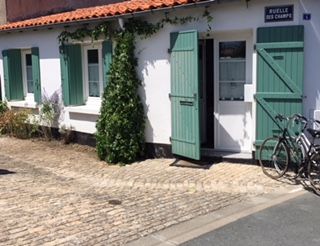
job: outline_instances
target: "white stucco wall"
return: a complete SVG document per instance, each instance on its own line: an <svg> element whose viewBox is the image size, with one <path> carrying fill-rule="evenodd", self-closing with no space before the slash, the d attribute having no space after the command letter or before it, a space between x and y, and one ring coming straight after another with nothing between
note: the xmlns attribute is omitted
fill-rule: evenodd
<svg viewBox="0 0 320 246"><path fill-rule="evenodd" d="M46 30L44 31L29 31L20 33L0 34L0 47L1 51L7 49L21 49L35 47L39 47L40 64L41 82L42 87L49 96L55 91L60 89L61 80L60 69L59 50L59 46L57 38L61 31L59 30ZM2 53L1 55L0 64L1 80L2 82L3 74L3 66ZM4 85L5 84L1 83L3 93L4 91Z"/></svg>
<svg viewBox="0 0 320 246"><path fill-rule="evenodd" d="M320 85L318 81L320 77L320 56L318 52L320 45L320 2L316 0L251 0L247 7L245 1L211 5L209 9L213 18L212 30L209 34L211 38L217 39L224 36L232 36L233 32L251 33L247 40L252 46L256 41L256 27L291 25L301 24L305 26L305 80L304 89L306 97L304 104L304 111L306 116L311 116L314 109L320 109ZM171 107L169 98L170 88L170 57L168 50L170 43L170 32L194 29L199 31L201 37L207 30L207 21L201 21L187 24L182 26L167 26L149 39L137 40L137 54L139 58L138 71L143 84L139 91L144 103L147 117L146 142L170 144L169 139L171 135ZM60 63L57 37L63 29L54 29L52 30L26 31L21 33L0 33L0 50L16 48L24 48L39 47L40 56L41 78L42 87L49 96L56 91L61 91ZM70 112L66 109L61 120L63 124L72 125L78 131L89 133L94 133L96 116ZM264 6L294 4L294 21L273 23L264 23ZM250 136L247 141L252 142L255 138L255 103L247 105L246 119L250 121L245 125ZM256 55L252 48L248 58L249 67L247 73L247 83L252 83L254 89L256 82ZM204 7L172 10L171 15L187 16L192 15L198 16L203 13ZM4 94L2 56L1 54L0 65L0 73L2 90ZM302 21L302 13L312 13L312 21ZM164 15L158 13L150 15L149 19L153 22ZM253 148L250 143L248 149Z"/></svg>
<svg viewBox="0 0 320 246"><path fill-rule="evenodd" d="M299 0L300 15L299 24L304 25L305 29L305 46L304 50L305 54L304 79L304 114L309 117L313 117L315 110L320 110L320 44L320 1L316 0ZM302 18L302 13L311 13L311 21L304 21Z"/></svg>

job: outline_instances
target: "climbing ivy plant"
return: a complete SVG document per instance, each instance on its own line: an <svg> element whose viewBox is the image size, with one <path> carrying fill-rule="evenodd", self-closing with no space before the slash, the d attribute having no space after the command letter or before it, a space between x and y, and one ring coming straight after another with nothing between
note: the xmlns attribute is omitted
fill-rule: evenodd
<svg viewBox="0 0 320 246"><path fill-rule="evenodd" d="M165 13L163 18L159 21L155 23L151 23L143 20L134 18L130 18L125 25L126 32L130 32L142 37L145 38L149 37L156 33L166 25L164 24L178 25L182 25L193 22L197 22L201 19L206 19L208 26L207 31L211 31L211 25L213 18L207 8L205 8L203 13L199 16L191 16L177 17L179 16L172 17L167 13ZM114 29L109 21L98 25L91 29L86 27L80 28L72 32L66 30L61 33L58 38L61 45L71 40L83 41L85 38L90 37L92 41L97 40L101 36L106 39L111 39L116 36L120 33L124 31L120 29Z"/></svg>
<svg viewBox="0 0 320 246"><path fill-rule="evenodd" d="M177 17L171 18L167 13L158 23L151 23L143 20L132 18L126 22L124 29L113 29L109 23L103 23L91 29L81 28L73 32L65 31L59 35L59 42L63 44L71 40L82 40L90 36L92 40L96 40L102 36L106 39L111 39L116 41L116 45L113 56L113 59L110 67L108 84L104 91L97 127L96 140L97 138L97 152L100 159L112 163L131 163L144 154L144 133L145 121L144 110L138 92L138 88L141 84L136 72L137 60L135 56L135 37L138 36L145 38L150 37L164 27L165 24L182 24L198 21L202 18L206 18L208 25L208 30L211 30L212 18L206 7L204 13L199 17L188 16L184 17Z"/></svg>

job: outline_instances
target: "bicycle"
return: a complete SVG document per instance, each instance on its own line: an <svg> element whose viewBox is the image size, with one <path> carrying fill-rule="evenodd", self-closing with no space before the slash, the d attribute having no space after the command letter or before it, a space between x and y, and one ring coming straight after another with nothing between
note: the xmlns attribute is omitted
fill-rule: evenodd
<svg viewBox="0 0 320 246"><path fill-rule="evenodd" d="M320 137L320 131L311 128L307 128L308 124L312 122L320 125L320 121L310 121L298 114L288 117L279 114L275 118L281 122L287 121L285 127L281 127L281 124L278 124L281 132L279 136L265 139L260 148L260 152L259 161L263 171L266 175L274 179L277 179L283 176L287 171L289 167L289 164L293 164L295 169L296 174L295 178L304 176L308 178L312 187L316 193L320 194L320 146L314 144L314 140ZM290 126L293 122L295 126L299 125L300 129L292 134L292 130L290 130ZM313 139L311 143L305 134L305 130L312 136Z"/></svg>

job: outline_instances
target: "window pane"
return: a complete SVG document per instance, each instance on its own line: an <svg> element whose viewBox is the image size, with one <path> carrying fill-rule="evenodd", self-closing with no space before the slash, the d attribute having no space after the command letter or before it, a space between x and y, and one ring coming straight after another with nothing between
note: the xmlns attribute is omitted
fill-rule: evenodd
<svg viewBox="0 0 320 246"><path fill-rule="evenodd" d="M98 97L100 96L99 83L99 64L89 64L88 67L89 86L89 96L92 97Z"/></svg>
<svg viewBox="0 0 320 246"><path fill-rule="evenodd" d="M26 54L25 58L26 66L26 71L27 87L27 93L34 93L33 82L32 64L32 58L31 54Z"/></svg>
<svg viewBox="0 0 320 246"><path fill-rule="evenodd" d="M88 67L88 73L89 81L94 81L98 82L99 80L99 64L89 64Z"/></svg>
<svg viewBox="0 0 320 246"><path fill-rule="evenodd" d="M244 83L236 83L230 82L232 83L220 83L219 94L220 92L220 100L225 101L233 100L236 101L242 101L244 98Z"/></svg>
<svg viewBox="0 0 320 246"><path fill-rule="evenodd" d="M89 92L89 96L92 97L100 97L100 89L99 70L99 61L98 50L96 49L91 49L93 50L88 50L88 74Z"/></svg>
<svg viewBox="0 0 320 246"><path fill-rule="evenodd" d="M88 63L91 64L95 64L99 63L98 54L98 50L96 49L92 49L94 50L88 50Z"/></svg>
<svg viewBox="0 0 320 246"><path fill-rule="evenodd" d="M219 73L220 81L234 81L232 80L239 81L245 81L245 61L221 61L220 64Z"/></svg>
<svg viewBox="0 0 320 246"><path fill-rule="evenodd" d="M237 41L233 42L220 42L219 45L219 55L220 59L237 58L245 58L246 49L245 46L245 41Z"/></svg>
<svg viewBox="0 0 320 246"><path fill-rule="evenodd" d="M245 41L234 41L230 42L220 42L219 45L219 95L219 100L239 100L239 101L244 99L244 86L246 78L246 45Z"/></svg>
<svg viewBox="0 0 320 246"><path fill-rule="evenodd" d="M100 92L99 87L99 83L93 82L89 82L89 96L92 97L99 97L100 95L99 90Z"/></svg>
<svg viewBox="0 0 320 246"><path fill-rule="evenodd" d="M26 54L26 65L28 66L32 66L32 61L31 54Z"/></svg>
<svg viewBox="0 0 320 246"><path fill-rule="evenodd" d="M27 73L27 92L30 93L34 93L33 85L33 81L32 66L28 66L26 67Z"/></svg>

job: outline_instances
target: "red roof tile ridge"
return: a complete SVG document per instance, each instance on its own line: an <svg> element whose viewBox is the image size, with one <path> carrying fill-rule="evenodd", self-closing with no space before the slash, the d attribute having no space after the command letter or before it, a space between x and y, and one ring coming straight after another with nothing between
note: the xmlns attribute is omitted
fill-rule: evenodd
<svg viewBox="0 0 320 246"><path fill-rule="evenodd" d="M205 0L138 0L130 0L128 1L122 2L99 6L77 9L72 11L54 14L21 21L0 25L0 31L18 29L41 26L46 26L56 24L69 23L84 20L103 18L122 15L132 13L168 7L173 7L177 5L182 5L204 1Z"/></svg>

